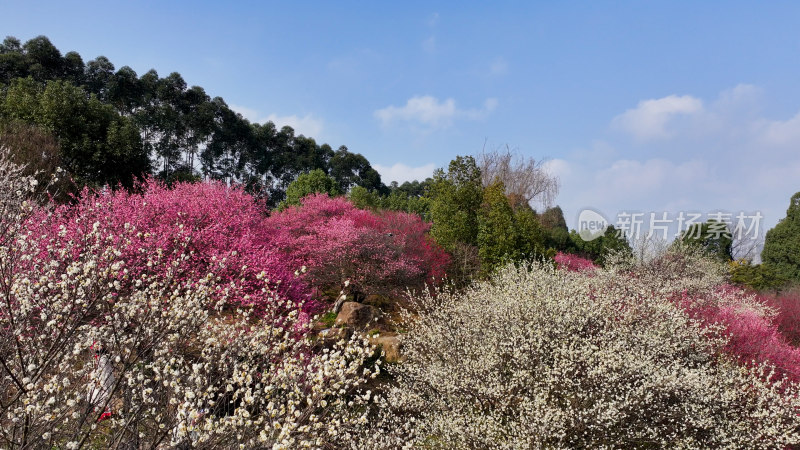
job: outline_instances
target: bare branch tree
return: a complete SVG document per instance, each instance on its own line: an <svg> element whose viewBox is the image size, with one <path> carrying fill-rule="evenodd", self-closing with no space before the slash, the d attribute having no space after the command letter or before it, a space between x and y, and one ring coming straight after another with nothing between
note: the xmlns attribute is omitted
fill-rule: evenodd
<svg viewBox="0 0 800 450"><path fill-rule="evenodd" d="M764 236L753 237L749 236L738 236L734 235L731 247L731 253L734 260L745 260L751 262L760 262L760 254L764 244Z"/></svg>
<svg viewBox="0 0 800 450"><path fill-rule="evenodd" d="M671 243L669 240L655 235L651 236L645 234L641 234L633 237L630 241L634 263L639 265L648 264L664 256L669 250Z"/></svg>
<svg viewBox="0 0 800 450"><path fill-rule="evenodd" d="M19 122L0 125L0 147L6 148L4 158L19 167L20 173L15 177L6 179L20 179L20 177L32 177L38 183L34 192L36 201L40 203L48 201L50 196L59 201L65 201L71 192L76 192L76 187L70 178L65 175L60 167L62 163L60 147L55 136L43 129L33 125Z"/></svg>
<svg viewBox="0 0 800 450"><path fill-rule="evenodd" d="M488 152L484 149L477 157L482 177L482 183L485 187L497 181L503 182L506 192L514 207L534 201L545 208L551 206L558 193L560 185L558 177L548 172L544 164L544 160L537 160L531 157L525 157L506 145L504 149L498 148Z"/></svg>

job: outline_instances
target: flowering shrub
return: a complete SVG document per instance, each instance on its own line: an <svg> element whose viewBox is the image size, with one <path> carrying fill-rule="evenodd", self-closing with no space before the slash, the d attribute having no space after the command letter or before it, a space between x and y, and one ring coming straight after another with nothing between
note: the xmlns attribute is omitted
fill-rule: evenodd
<svg viewBox="0 0 800 450"><path fill-rule="evenodd" d="M796 382L800 381L800 349L790 345L768 318L761 315L756 311L750 309L727 306L718 309L710 319L717 323L724 325L729 336L729 341L725 349L729 353L739 357L744 363L767 363L774 365L778 376L785 376Z"/></svg>
<svg viewBox="0 0 800 450"><path fill-rule="evenodd" d="M712 291L690 295L685 292L676 297L677 303L692 316L708 326L720 326L728 340L723 350L746 365L766 363L774 367L775 373L770 375L771 380L786 377L795 382L800 382L800 350L789 343L776 324L776 311L758 297L734 286L723 285Z"/></svg>
<svg viewBox="0 0 800 450"><path fill-rule="evenodd" d="M314 286L323 289L340 285L348 279L354 288L368 294L399 294L409 287L419 287L444 275L444 270L448 263L448 256L426 234L430 226L415 215L396 211L375 212L358 209L344 198L333 198L318 194L303 198L301 206L293 206L268 218L266 224L271 237L270 246L291 267L307 266L306 278Z"/></svg>
<svg viewBox="0 0 800 450"><path fill-rule="evenodd" d="M778 313L764 300L740 288L726 284L724 278L725 268L722 263L689 247L677 246L648 261L641 261L616 274L624 279L632 278L644 283L653 292L668 297L678 306L707 327L721 329L728 340L721 350L746 365L768 364L775 372L767 375L769 379L776 380L785 377L796 382L800 381L800 350L792 346L781 333L779 327L781 315L784 323L789 322L787 313Z"/></svg>
<svg viewBox="0 0 800 450"><path fill-rule="evenodd" d="M558 266L567 270L574 271L581 271L592 270L596 268L592 261L575 255L559 252L555 255L554 260L558 265Z"/></svg>
<svg viewBox="0 0 800 450"><path fill-rule="evenodd" d="M169 227L147 228L147 215L127 214L128 227L117 227L113 218L97 224L112 207L145 200L140 197L112 194L82 200L80 205L96 222L82 229L82 215L73 215L80 233L61 221L56 227L48 221L61 217L58 210L43 220L25 200L30 184L0 153L0 205L7 214L0 216L0 432L1 448L160 448L177 446L197 448L254 448L343 447L362 425L370 391L362 392L363 385L378 373L378 365L365 368L364 361L372 352L365 340L338 341L322 352L313 351L314 344L303 332L310 323L301 319L301 308L296 300L284 298L263 270L249 280L246 269L228 278L217 276L232 267L223 257L198 263L197 257L205 248L177 230L160 245L154 242L161 237L144 234ZM193 231L202 214L185 223L182 210L169 219ZM247 302L242 292L256 293L263 302ZM146 245L138 256L132 241ZM164 223L155 215L148 218L157 224ZM46 233L53 225L57 235ZM167 216L169 208L156 210Z"/></svg>
<svg viewBox="0 0 800 450"><path fill-rule="evenodd" d="M381 421L374 422L372 445L377 448L409 442L427 448L780 448L800 442L799 387L783 379L771 383L764 380L770 369L762 365L743 367L720 353L727 341L718 328L705 327L677 306L661 284L646 277L626 276L600 268L591 273L557 270L540 264L527 268L504 267L488 281L475 284L462 293L447 292L419 298L419 320L410 322L403 343L407 362L389 368L398 383L387 390Z"/></svg>
<svg viewBox="0 0 800 450"><path fill-rule="evenodd" d="M293 267L277 253L268 250L266 243L269 237L264 226L264 219L252 197L239 189L226 187L219 183L176 184L172 190L152 180L137 186L140 194L123 191L92 193L86 189L75 204L60 206L51 211L40 210L25 223L36 246L37 257L43 260L69 261L78 258L88 250L87 236L92 232L102 233L108 240L107 245L115 250L113 261L124 261L127 273L134 282L140 277L148 275L171 276L180 281L202 279L213 269L216 284L223 290L227 290L226 297L232 305L252 305L260 309L270 300L271 292L276 292L283 298L303 303L310 296L307 285L292 275L299 266ZM263 292L257 274L266 272L269 289ZM102 260L97 263L102 267L109 267L113 260Z"/></svg>
<svg viewBox="0 0 800 450"><path fill-rule="evenodd" d="M76 205L37 210L30 198L36 186L0 152L0 448L406 448L416 446L427 448L783 448L800 443L800 389L795 381L800 361L776 330L774 309L741 290L725 285L718 264L678 248L645 262L613 257L594 270L556 270L549 265L508 266L461 292L421 293L402 338L405 361L392 367L393 380L376 398L368 388L381 366L368 364L372 350L363 338L328 342L325 349L305 333L313 322L304 319L308 289L286 270L308 264L308 272L298 277L319 286L351 279L365 289L397 289L403 283L427 281L447 264L442 252L426 239L427 226L414 216L360 212L344 200L313 197L263 222L247 196L219 185L180 185L172 192L152 183L143 185L141 194L104 193L82 197Z"/></svg>
<svg viewBox="0 0 800 450"><path fill-rule="evenodd" d="M778 312L774 320L781 334L794 346L800 346L800 290L796 289L772 296L763 296L762 300Z"/></svg>
<svg viewBox="0 0 800 450"><path fill-rule="evenodd" d="M708 257L704 250L698 247L677 242L670 246L658 240L645 240L635 243L637 247L633 252L611 251L605 257L605 267L612 273L618 275L623 279L634 278L654 294L665 295L704 293L711 292L726 281L727 271L725 265Z"/></svg>

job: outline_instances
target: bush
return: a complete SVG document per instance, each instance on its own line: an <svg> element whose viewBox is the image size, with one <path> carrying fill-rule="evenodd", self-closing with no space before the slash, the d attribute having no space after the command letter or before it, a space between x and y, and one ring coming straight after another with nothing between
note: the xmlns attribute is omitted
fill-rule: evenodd
<svg viewBox="0 0 800 450"><path fill-rule="evenodd" d="M769 365L775 372L765 375L767 380L774 381L785 377L795 382L800 381L800 351L789 344L776 325L776 312L763 299L738 287L727 284L725 276L726 266L716 254L710 254L702 246L678 244L667 248L663 253L647 260L641 260L630 266L616 264L613 268L623 279L634 279L648 287L649 291L666 297L708 329L719 330L727 340L721 351L747 366Z"/></svg>
<svg viewBox="0 0 800 450"><path fill-rule="evenodd" d="M415 215L396 211L373 212L358 209L344 198L331 198L322 193L304 198L301 206L290 207L269 217L266 222L271 237L270 246L291 267L307 267L304 279L321 290L342 285L348 280L353 289L368 294L400 295L408 288L419 288L444 276L444 270L448 263L448 255L426 235L430 226Z"/></svg>
<svg viewBox="0 0 800 450"><path fill-rule="evenodd" d="M559 268L561 268L572 271L590 271L596 268L592 261L575 255L559 252L555 255L554 260L558 265Z"/></svg>
<svg viewBox="0 0 800 450"><path fill-rule="evenodd" d="M272 301L271 292L277 292L283 299L307 303L310 292L307 285L292 274L301 266L293 266L278 253L268 250L267 241L271 239L258 205L252 197L238 188L229 188L219 183L178 183L171 189L155 181L147 181L137 186L138 193L104 190L95 194L86 188L74 204L62 205L50 210L39 209L26 223L32 242L40 257L62 262L62 270L67 263L92 250L93 242L86 238L94 232L104 236L115 250L114 260L100 261L101 268L107 268L119 261L123 262L130 280L151 275L174 278L179 281L201 279L212 272L219 287L234 282L230 287L222 287L230 304L260 307ZM262 293L260 276L269 282L270 290ZM132 290L135 286L126 284L125 289Z"/></svg>
<svg viewBox="0 0 800 450"><path fill-rule="evenodd" d="M781 448L800 441L798 386L786 381L766 382L767 366L744 368L720 352L726 344L725 336L689 317L673 300L664 285L672 276L652 285L651 277L623 276L626 272L598 269L590 274L554 269L542 264L527 268L504 267L489 281L477 283L462 293L447 292L419 298L420 319L411 323L403 341L407 362L389 368L397 383L388 390L382 420L374 423L375 446L407 442L428 448ZM700 287L696 280L688 284Z"/></svg>
<svg viewBox="0 0 800 450"><path fill-rule="evenodd" d="M795 288L777 295L761 296L762 301L776 310L776 314L774 322L782 335L795 347L800 347L800 288Z"/></svg>
<svg viewBox="0 0 800 450"><path fill-rule="evenodd" d="M739 360L742 365L755 365L766 364L774 368L775 373L768 376L768 380L777 380L785 377L795 382L800 382L800 349L792 346L781 332L775 322L775 310L754 295L732 286L721 286L713 292L693 295L683 295L678 303L693 317L710 327L720 327L728 339L723 351Z"/></svg>
<svg viewBox="0 0 800 450"><path fill-rule="evenodd" d="M621 275L623 279L634 278L647 287L648 291L654 294L672 296L679 294L691 294L712 292L720 285L726 282L727 268L722 262L709 257L702 248L677 242L670 245L664 241L654 240L645 240L636 244L639 248L632 252L623 250L609 252L605 258L605 267L612 273Z"/></svg>

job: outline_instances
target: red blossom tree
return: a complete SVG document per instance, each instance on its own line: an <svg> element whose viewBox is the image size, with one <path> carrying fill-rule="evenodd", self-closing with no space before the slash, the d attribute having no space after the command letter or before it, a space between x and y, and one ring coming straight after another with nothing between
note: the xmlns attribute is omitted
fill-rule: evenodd
<svg viewBox="0 0 800 450"><path fill-rule="evenodd" d="M767 302L740 288L723 283L712 292L692 294L685 292L677 293L674 298L677 304L687 311L691 316L707 325L721 326L728 340L723 350L736 358L744 365L767 363L774 366L776 378L785 377L795 382L800 381L800 349L792 345L780 329L782 312L777 309L777 315L773 315Z"/></svg>
<svg viewBox="0 0 800 450"><path fill-rule="evenodd" d="M800 346L800 290L795 289L784 292L779 295L764 295L759 297L764 303L776 309L777 313L775 320L778 329L793 346Z"/></svg>
<svg viewBox="0 0 800 450"><path fill-rule="evenodd" d="M419 288L444 276L449 256L426 235L430 225L416 215L394 211L374 212L357 208L345 198L333 198L318 194L305 197L299 206L291 207L268 218L267 225L271 248L293 267L307 267L304 277L315 287L322 289L339 286L348 280L355 289L363 293L393 295L400 294L407 288Z"/></svg>
<svg viewBox="0 0 800 450"><path fill-rule="evenodd" d="M272 250L268 244L270 237L258 205L252 197L240 189L227 187L219 183L176 184L172 189L154 181L147 181L136 187L138 192L114 191L91 192L85 189L75 203L59 206L50 211L39 210L28 220L27 227L36 247L33 264L57 260L66 268L70 260L78 260L91 245L72 245L86 240L92 230L98 231L91 236L101 236L118 252L114 259L101 262L109 267L115 263L124 265L125 273L120 280L122 287L134 288L136 281L146 274L170 277L179 283L201 279L211 273L217 284L224 287L229 302L237 305L257 307L274 300L272 291L295 303L308 302L310 291L308 285L293 274L297 268L282 253ZM269 280L270 289L263 290L261 279ZM71 255L61 255L68 248Z"/></svg>
<svg viewBox="0 0 800 450"><path fill-rule="evenodd" d="M583 271L596 269L596 267L591 260L577 256L577 255L559 252L555 255L554 260L558 265L561 268L572 271Z"/></svg>

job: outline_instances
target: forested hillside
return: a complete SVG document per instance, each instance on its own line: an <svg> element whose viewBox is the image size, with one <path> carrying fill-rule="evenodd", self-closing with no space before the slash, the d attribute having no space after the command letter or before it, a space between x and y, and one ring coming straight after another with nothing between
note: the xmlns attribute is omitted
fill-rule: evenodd
<svg viewBox="0 0 800 450"><path fill-rule="evenodd" d="M81 184L96 186L121 184L130 187L134 178L151 174L167 181L207 178L244 184L251 193L267 196L270 205L276 205L283 199L286 186L301 173L320 169L334 177L344 190L357 185L372 191L386 192L379 175L363 155L351 153L344 145L335 150L330 145L317 143L313 137L298 135L288 125L278 129L274 123L252 123L231 109L221 97L212 95L199 86L190 86L177 71L162 77L154 69L140 75L128 66L118 67L103 55L86 62L75 50L63 53L46 37L40 36L23 43L14 37L7 37L0 46L0 126L7 128L20 123L35 125L42 133L53 135L58 140L60 164Z"/></svg>

